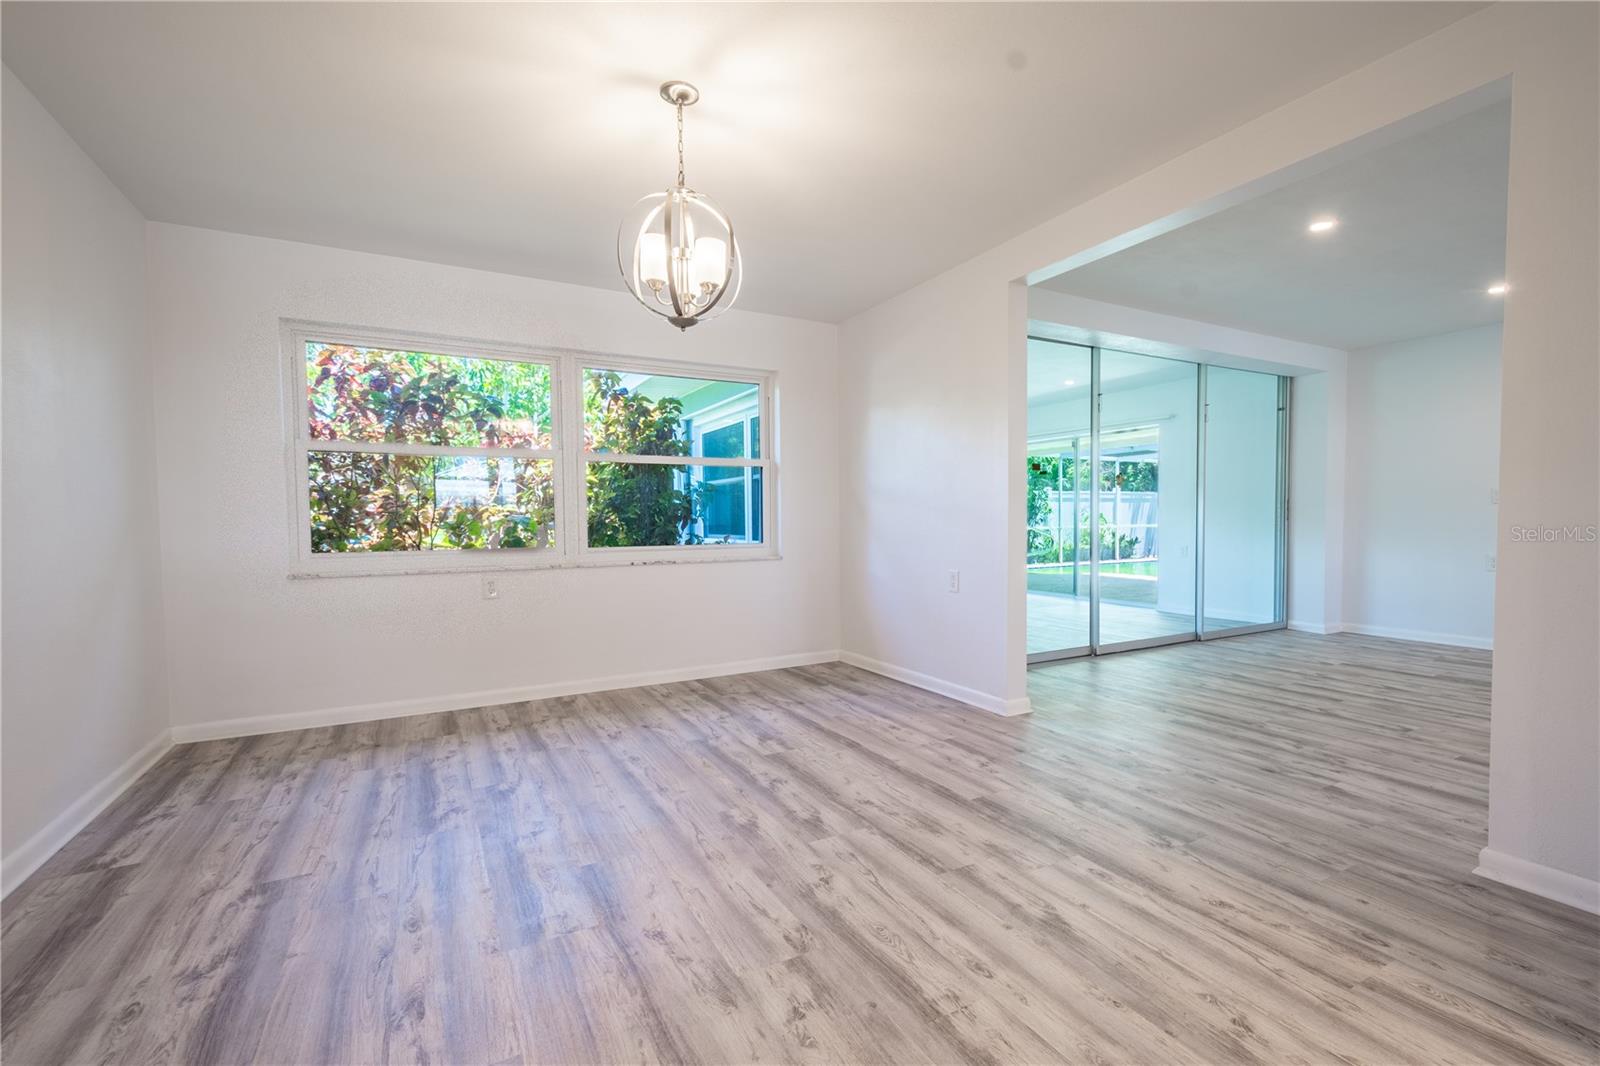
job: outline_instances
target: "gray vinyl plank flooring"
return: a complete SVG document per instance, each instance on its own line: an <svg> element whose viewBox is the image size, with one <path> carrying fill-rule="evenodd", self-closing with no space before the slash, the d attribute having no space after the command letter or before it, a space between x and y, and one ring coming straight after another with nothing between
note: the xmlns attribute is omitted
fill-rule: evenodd
<svg viewBox="0 0 1600 1066"><path fill-rule="evenodd" d="M1354 637L1277 632L1048 666L1029 674L1034 715L1007 720L838 664L178 747L5 901L0 946L0 1051L7 1063L973 1063L1594 1062L1600 1055L1600 920L1470 876L1487 822L1488 653Z"/></svg>

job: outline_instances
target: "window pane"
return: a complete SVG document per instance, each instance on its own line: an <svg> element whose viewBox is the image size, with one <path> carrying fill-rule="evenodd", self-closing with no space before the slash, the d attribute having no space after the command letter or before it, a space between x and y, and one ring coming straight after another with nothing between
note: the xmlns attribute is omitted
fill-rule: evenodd
<svg viewBox="0 0 1600 1066"><path fill-rule="evenodd" d="M308 454L312 549L317 553L543 548L554 545L553 461L511 458L401 456L387 454L314 451Z"/></svg>
<svg viewBox="0 0 1600 1066"><path fill-rule="evenodd" d="M418 443L449 446L549 448L550 444L551 371L543 364L307 342L306 365L311 435L313 439Z"/></svg>
<svg viewBox="0 0 1600 1066"><path fill-rule="evenodd" d="M703 479L702 526L705 537L709 540L747 540L746 501L746 469L724 468L699 468L698 472Z"/></svg>
<svg viewBox="0 0 1600 1066"><path fill-rule="evenodd" d="M585 446L590 451L640 455L712 455L725 458L747 458L744 424L759 412L759 386L748 382L696 379L589 368L584 370Z"/></svg>
<svg viewBox="0 0 1600 1066"><path fill-rule="evenodd" d="M669 546L689 544L732 544L762 541L759 506L752 512L746 505L759 491L759 471L748 468L708 467L602 461L587 464L588 545L592 547Z"/></svg>
<svg viewBox="0 0 1600 1066"><path fill-rule="evenodd" d="M1212 632L1282 620L1279 614L1280 535L1279 494L1279 379L1273 375L1213 366L1205 367L1207 418L1204 427L1204 630Z"/></svg>
<svg viewBox="0 0 1600 1066"><path fill-rule="evenodd" d="M702 433L700 455L713 458L740 458L744 457L745 431L745 423L741 420L716 429Z"/></svg>
<svg viewBox="0 0 1600 1066"><path fill-rule="evenodd" d="M1028 450L1026 465L1027 650L1030 655L1051 656L1088 647L1091 642L1090 506L1092 353L1090 348L1031 337L1027 343Z"/></svg>
<svg viewBox="0 0 1600 1066"><path fill-rule="evenodd" d="M1105 645L1194 634L1196 599L1195 537L1197 506L1197 416L1199 366L1190 362L1108 350L1100 352L1101 410L1099 505L1093 548L1099 558L1099 642Z"/></svg>
<svg viewBox="0 0 1600 1066"><path fill-rule="evenodd" d="M759 468L752 468L750 472L751 481L750 498L751 519L750 540L754 542L763 542L763 471Z"/></svg>

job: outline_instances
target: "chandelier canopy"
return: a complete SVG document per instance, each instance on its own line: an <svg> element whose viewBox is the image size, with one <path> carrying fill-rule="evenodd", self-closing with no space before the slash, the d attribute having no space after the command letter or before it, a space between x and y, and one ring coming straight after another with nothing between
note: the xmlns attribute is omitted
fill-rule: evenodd
<svg viewBox="0 0 1600 1066"><path fill-rule="evenodd" d="M681 330L727 310L736 299L742 278L742 260L729 217L708 197L686 186L683 141L683 111L699 99L698 89L684 81L669 81L660 87L660 96L676 108L678 167L676 184L666 190L644 196L626 213L618 231L618 264L631 292L645 307L662 315Z"/></svg>

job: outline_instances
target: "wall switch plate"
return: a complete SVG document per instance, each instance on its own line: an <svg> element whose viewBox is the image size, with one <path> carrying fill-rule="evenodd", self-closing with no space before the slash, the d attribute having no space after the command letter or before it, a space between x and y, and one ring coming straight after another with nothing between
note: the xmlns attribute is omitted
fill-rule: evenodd
<svg viewBox="0 0 1600 1066"><path fill-rule="evenodd" d="M1491 506L1497 506L1499 502L1499 492L1498 488L1491 488L1489 491L1489 502Z"/></svg>
<svg viewBox="0 0 1600 1066"><path fill-rule="evenodd" d="M951 593L959 593L960 575L958 570L949 570L947 574L947 591Z"/></svg>
<svg viewBox="0 0 1600 1066"><path fill-rule="evenodd" d="M1496 557L1493 553L1486 556L1486 567L1487 571L1492 572L1496 571Z"/></svg>
<svg viewBox="0 0 1600 1066"><path fill-rule="evenodd" d="M496 577L482 577L481 583L482 597L486 600L494 600L498 599L500 594Z"/></svg>

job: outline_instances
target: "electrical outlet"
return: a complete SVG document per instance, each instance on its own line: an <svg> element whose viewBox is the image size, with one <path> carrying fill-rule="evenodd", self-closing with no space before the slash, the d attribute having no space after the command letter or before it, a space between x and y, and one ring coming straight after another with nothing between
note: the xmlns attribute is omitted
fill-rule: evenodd
<svg viewBox="0 0 1600 1066"><path fill-rule="evenodd" d="M481 588L483 600L497 600L500 595L497 579L493 577L484 576L481 581Z"/></svg>
<svg viewBox="0 0 1600 1066"><path fill-rule="evenodd" d="M958 593L960 585L960 575L958 570L949 570L947 573L947 591L951 593Z"/></svg>
<svg viewBox="0 0 1600 1066"><path fill-rule="evenodd" d="M1486 567L1487 571L1492 572L1496 571L1496 557L1493 553L1486 556Z"/></svg>

